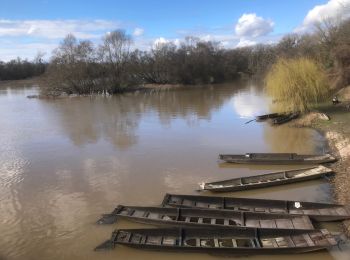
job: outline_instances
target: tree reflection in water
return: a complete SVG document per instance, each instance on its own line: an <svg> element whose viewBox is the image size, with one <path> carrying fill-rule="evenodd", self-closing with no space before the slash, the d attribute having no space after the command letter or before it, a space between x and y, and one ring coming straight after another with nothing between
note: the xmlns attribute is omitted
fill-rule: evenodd
<svg viewBox="0 0 350 260"><path fill-rule="evenodd" d="M144 92L140 91L108 97L97 96L93 97L79 97L46 101L46 105L50 112L58 114L60 125L75 145L79 146L90 143L96 143L98 140L103 139L114 144L117 149L126 149L138 142L137 130L141 119L150 120L155 120L150 114L154 114L155 116L163 126L170 126L172 121L179 118L184 120L188 126L196 126L199 119L211 120L211 113L221 107L225 101L229 99L242 86L227 87L227 84L210 87L181 88L181 89L153 92Z"/></svg>

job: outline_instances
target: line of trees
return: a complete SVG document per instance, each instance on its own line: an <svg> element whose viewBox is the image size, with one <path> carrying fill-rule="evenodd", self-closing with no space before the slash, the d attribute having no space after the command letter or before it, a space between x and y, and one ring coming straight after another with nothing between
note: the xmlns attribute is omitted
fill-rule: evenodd
<svg viewBox="0 0 350 260"><path fill-rule="evenodd" d="M116 30L106 35L99 46L94 46L92 42L86 40L80 41L72 35L67 35L53 54L45 75L45 92L54 95L62 93L71 94L114 94L136 86L147 84L199 84L218 83L233 80L245 75L259 75L265 72L268 64L272 63L275 59L275 47L271 45L259 45L252 47L229 49L222 48L220 42L203 41L195 37L188 37L178 46L171 42L163 43L153 46L150 51L131 50L132 38L122 30Z"/></svg>
<svg viewBox="0 0 350 260"><path fill-rule="evenodd" d="M36 76L38 76L44 73L47 65L48 64L43 61L43 54L39 53L33 61L23 60L19 58L11 60L7 62L4 62L0 61L0 81L3 80L17 80L24 79Z"/></svg>
<svg viewBox="0 0 350 260"><path fill-rule="evenodd" d="M16 60L5 63L0 63L0 79L18 79L41 74L45 71L42 84L45 94L114 94L129 88L146 84L201 84L216 83L233 80L243 75L254 76L264 75L278 58L292 58L305 57L313 60L322 66L326 71L334 86L342 86L350 83L350 18L340 23L326 21L316 26L316 30L310 34L290 34L285 36L276 44L261 44L249 47L230 49L222 48L220 42L204 41L194 37L188 37L178 45L171 42L163 43L154 46L149 51L131 50L132 37L120 29L107 34L97 46L87 40L80 41L72 35L68 35L53 52L49 63L45 65L40 58L32 62Z"/></svg>

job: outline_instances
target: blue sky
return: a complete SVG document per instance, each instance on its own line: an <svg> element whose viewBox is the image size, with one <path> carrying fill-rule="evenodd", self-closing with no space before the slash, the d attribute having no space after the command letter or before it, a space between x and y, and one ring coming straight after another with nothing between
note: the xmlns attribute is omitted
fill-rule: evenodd
<svg viewBox="0 0 350 260"><path fill-rule="evenodd" d="M31 58L39 51L46 52L48 57L52 50L67 33L72 33L82 39L89 39L98 44L100 38L106 33L114 29L124 29L134 37L135 48L148 49L155 43L173 41L177 43L186 36L193 35L205 40L215 40L223 42L223 47L231 48L265 42L271 43L275 42L287 33L298 31L303 32L311 29L313 23L318 21L322 17L335 17L341 14L346 16L349 10L343 7L349 4L350 0L285 0L281 1L273 0L214 0L140 1L133 0L123 1L101 0L97 1L65 0L58 1L44 0L37 1L31 0L24 1L14 0L0 0L0 60L8 60L17 56Z"/></svg>

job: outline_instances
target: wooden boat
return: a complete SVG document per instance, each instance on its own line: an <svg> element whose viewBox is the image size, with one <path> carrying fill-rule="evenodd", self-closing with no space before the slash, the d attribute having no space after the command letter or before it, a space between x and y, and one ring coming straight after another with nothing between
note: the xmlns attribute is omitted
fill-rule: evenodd
<svg viewBox="0 0 350 260"><path fill-rule="evenodd" d="M278 117L274 119L273 119L272 123L275 125L278 125L286 123L290 121L299 117L300 113L298 112L293 112L295 113L291 113L283 116Z"/></svg>
<svg viewBox="0 0 350 260"><path fill-rule="evenodd" d="M334 172L332 170L326 167L322 166L317 167L305 168L301 169L291 170L271 173L253 176L237 178L214 182L204 183L199 184L202 190L207 190L215 192L222 192L235 191L248 190L257 188L261 188L286 184L321 178Z"/></svg>
<svg viewBox="0 0 350 260"><path fill-rule="evenodd" d="M264 213L295 214L308 215L312 220L319 221L335 221L347 219L350 219L350 209L342 205L322 203L298 201L275 200L248 198L224 197L208 196L184 195L166 194L161 205L164 207L172 206L173 207L186 207L212 209L224 209L238 211L243 211Z"/></svg>
<svg viewBox="0 0 350 260"><path fill-rule="evenodd" d="M224 154L220 154L219 159L229 163L252 164L319 164L332 162L336 161L336 158L329 154L319 155L302 155L294 153L247 153L245 154L234 155Z"/></svg>
<svg viewBox="0 0 350 260"><path fill-rule="evenodd" d="M303 253L321 250L337 245L336 238L325 229L308 231L302 230L280 230L276 229L268 230L252 229L242 230L222 228L157 228L153 229L120 229L113 232L110 239L95 248L96 251L101 250L112 249L118 244L141 249L161 251L196 252L223 255L237 255L290 254Z"/></svg>
<svg viewBox="0 0 350 260"><path fill-rule="evenodd" d="M181 226L206 227L218 227L235 228L244 230L253 228L272 229L304 229L313 230L314 228L308 216L304 215L276 214L272 214L249 212L226 210L217 210L189 208L175 208L153 207L145 207L127 206L119 205L112 213L103 215L101 219L96 222L99 224L111 224L116 222L120 218L147 224Z"/></svg>
<svg viewBox="0 0 350 260"><path fill-rule="evenodd" d="M256 121L263 121L269 119L271 119L282 116L285 114L276 113L272 113L270 114L260 115L255 117L256 119Z"/></svg>

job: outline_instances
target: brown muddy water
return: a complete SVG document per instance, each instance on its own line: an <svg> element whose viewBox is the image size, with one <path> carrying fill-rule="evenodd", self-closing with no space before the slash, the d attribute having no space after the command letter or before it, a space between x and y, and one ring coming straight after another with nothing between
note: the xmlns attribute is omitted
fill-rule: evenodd
<svg viewBox="0 0 350 260"><path fill-rule="evenodd" d="M93 248L107 239L115 228L130 228L143 226L125 221L109 226L98 226L94 223L102 213L110 212L117 204L132 205L159 205L165 192L196 194L197 182L212 181L226 178L259 174L292 167L274 166L219 166L217 160L218 153L269 152L287 152L310 153L322 152L326 147L325 139L318 133L310 129L293 129L285 127L272 127L265 123L243 124L254 116L268 111L268 100L252 83L220 85L202 88L182 89L150 93L138 92L109 97L80 97L52 100L26 99L27 95L36 93L36 88L12 89L0 89L0 235L0 259L34 259L143 259L224 259L204 254L193 254L150 252L119 246L111 252L94 252ZM331 192L329 184L323 180L246 192L238 192L235 196L331 202ZM331 250L333 251L301 255L298 259L349 259L348 251ZM255 257L248 259L281 259L281 256ZM295 259L297 256L283 256L284 259ZM230 197L234 194L223 194Z"/></svg>

